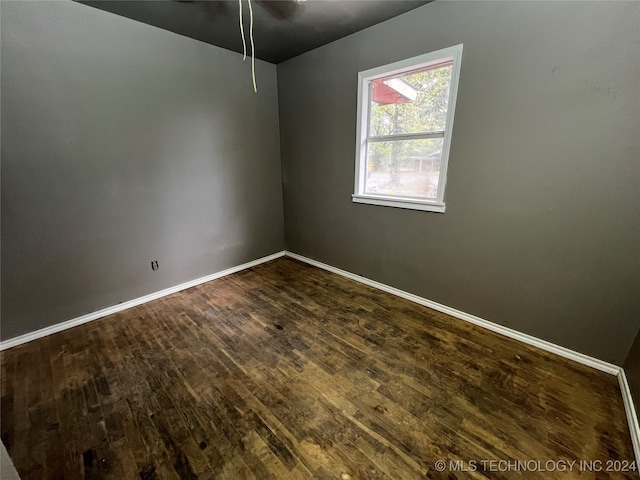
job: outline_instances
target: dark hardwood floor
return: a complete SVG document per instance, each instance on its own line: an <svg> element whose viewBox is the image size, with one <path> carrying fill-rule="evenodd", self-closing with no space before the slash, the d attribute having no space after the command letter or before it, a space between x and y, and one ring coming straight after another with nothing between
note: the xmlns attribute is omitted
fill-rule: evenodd
<svg viewBox="0 0 640 480"><path fill-rule="evenodd" d="M633 461L633 453L620 392L616 378L286 257L72 329L2 352L1 437L23 479L95 479L322 478L332 479L557 478L601 479L638 478L634 473L577 471L555 472L492 471L490 463L474 472L451 471L450 461L469 469L471 460L601 461L603 470L607 460ZM438 473L434 462L444 459L447 469Z"/></svg>

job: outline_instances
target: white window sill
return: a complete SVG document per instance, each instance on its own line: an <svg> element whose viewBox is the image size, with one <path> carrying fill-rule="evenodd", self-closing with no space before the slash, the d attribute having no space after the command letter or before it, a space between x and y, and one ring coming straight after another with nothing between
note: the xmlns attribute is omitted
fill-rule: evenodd
<svg viewBox="0 0 640 480"><path fill-rule="evenodd" d="M439 202L415 200L381 196L359 194L355 194L351 196L354 203L361 203L374 205L400 208L434 212L443 213L445 212L445 204Z"/></svg>

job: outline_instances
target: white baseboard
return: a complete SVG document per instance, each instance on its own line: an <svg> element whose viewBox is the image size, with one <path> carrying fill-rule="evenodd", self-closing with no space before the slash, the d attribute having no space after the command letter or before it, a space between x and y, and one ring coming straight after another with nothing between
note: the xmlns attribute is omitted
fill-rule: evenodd
<svg viewBox="0 0 640 480"><path fill-rule="evenodd" d="M558 355L584 365L618 377L619 383L623 400L636 461L640 465L640 427L629 387L623 367L618 366L529 335L514 330L467 313L381 283L294 253L286 251L287 256L378 289L463 320L524 343Z"/></svg>
<svg viewBox="0 0 640 480"><path fill-rule="evenodd" d="M618 374L618 379L627 417L630 434L637 463L640 463L640 426L635 408L634 403L624 369L621 368Z"/></svg>
<svg viewBox="0 0 640 480"><path fill-rule="evenodd" d="M275 259L284 256L286 252L282 251L277 253L248 262L213 274L193 280L116 305L41 329L8 339L0 342L0 351L16 346L86 323L163 297L237 272Z"/></svg>
<svg viewBox="0 0 640 480"><path fill-rule="evenodd" d="M473 315L427 299L352 273L294 253L286 251L286 255L290 257L309 264L340 275L411 301L474 324L505 336L539 348L613 375L618 375L621 367L569 349L535 337L489 321Z"/></svg>

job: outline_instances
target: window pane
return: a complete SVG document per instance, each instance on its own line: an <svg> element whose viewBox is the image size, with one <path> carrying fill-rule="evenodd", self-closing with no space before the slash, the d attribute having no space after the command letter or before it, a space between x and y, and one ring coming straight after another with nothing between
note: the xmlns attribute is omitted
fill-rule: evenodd
<svg viewBox="0 0 640 480"><path fill-rule="evenodd" d="M442 137L433 139L405 140L378 142L370 142L368 146L365 186L365 193L369 194L436 199L437 194L443 143Z"/></svg>
<svg viewBox="0 0 640 480"><path fill-rule="evenodd" d="M369 135L373 136L444 131L448 106L449 90L452 69L452 65L413 71L372 80L370 96L371 101L370 110Z"/></svg>

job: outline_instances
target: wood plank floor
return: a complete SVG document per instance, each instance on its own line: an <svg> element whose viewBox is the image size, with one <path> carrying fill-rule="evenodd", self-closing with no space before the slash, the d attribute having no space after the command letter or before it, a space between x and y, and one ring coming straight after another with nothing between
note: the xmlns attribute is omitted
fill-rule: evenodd
<svg viewBox="0 0 640 480"><path fill-rule="evenodd" d="M620 391L615 378L352 281L285 257L99 320L2 352L1 436L23 480L41 479L293 479L542 478L618 479L638 477L633 473L615 472L551 472L496 471L488 464L474 472L452 472L448 462L477 460L550 460L585 461L634 460ZM439 458L447 462L443 473L434 468Z"/></svg>

